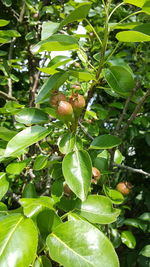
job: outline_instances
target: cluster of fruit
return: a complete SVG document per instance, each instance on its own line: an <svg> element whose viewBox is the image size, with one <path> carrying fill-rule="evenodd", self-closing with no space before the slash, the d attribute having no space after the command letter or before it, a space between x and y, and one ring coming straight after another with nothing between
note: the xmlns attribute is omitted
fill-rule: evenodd
<svg viewBox="0 0 150 267"><path fill-rule="evenodd" d="M53 96L50 99L50 103L52 107L56 108L57 113L60 117L69 121L72 121L74 118L79 116L82 110L85 106L85 97L77 92L73 92L72 95L67 98L63 93L59 92L55 92ZM77 85L73 85L77 87L71 87L77 90L81 89L79 88L81 87Z"/></svg>

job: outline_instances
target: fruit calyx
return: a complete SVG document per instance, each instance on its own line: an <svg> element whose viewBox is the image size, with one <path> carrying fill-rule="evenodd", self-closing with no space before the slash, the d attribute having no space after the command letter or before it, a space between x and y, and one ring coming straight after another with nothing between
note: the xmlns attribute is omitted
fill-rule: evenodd
<svg viewBox="0 0 150 267"><path fill-rule="evenodd" d="M101 174L99 170L95 167L92 167L92 183L97 184L97 183L100 178Z"/></svg>
<svg viewBox="0 0 150 267"><path fill-rule="evenodd" d="M72 106L74 110L81 109L85 107L85 100L84 96L77 93L78 94L74 94L70 97L69 102Z"/></svg>
<svg viewBox="0 0 150 267"><path fill-rule="evenodd" d="M66 101L66 96L62 93L58 92L54 94L50 99L50 103L52 107L57 107L58 106L60 101Z"/></svg>

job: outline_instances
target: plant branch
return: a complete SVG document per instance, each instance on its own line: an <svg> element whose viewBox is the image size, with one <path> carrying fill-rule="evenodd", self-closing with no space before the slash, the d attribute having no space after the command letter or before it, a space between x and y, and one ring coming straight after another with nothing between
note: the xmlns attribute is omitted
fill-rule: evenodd
<svg viewBox="0 0 150 267"><path fill-rule="evenodd" d="M98 40L101 45L102 45L102 42L99 36L92 25L89 21L90 20L86 19L84 20L89 24L91 28Z"/></svg>
<svg viewBox="0 0 150 267"><path fill-rule="evenodd" d="M114 12L121 6L125 4L126 3L122 2L119 4L113 9L108 18L108 22L109 21Z"/></svg>
<svg viewBox="0 0 150 267"><path fill-rule="evenodd" d="M150 90L149 88L143 97L142 97L137 105L134 110L130 117L127 121L127 122L123 128L122 129L122 133L124 133L135 118L137 114L140 110L145 101L150 95Z"/></svg>
<svg viewBox="0 0 150 267"><path fill-rule="evenodd" d="M2 91L0 91L0 96L5 99L8 100L16 101L17 99L14 97Z"/></svg>
<svg viewBox="0 0 150 267"><path fill-rule="evenodd" d="M126 115L126 114L128 107L130 100L131 102L132 97L134 94L136 90L136 86L135 88L132 89L134 90L132 90L130 95L129 96L126 100L125 105L124 107L121 115L116 126L115 131L117 133L119 131L120 127L125 115Z"/></svg>
<svg viewBox="0 0 150 267"><path fill-rule="evenodd" d="M85 128L80 121L78 123L81 129L84 133L89 139L94 140L94 138L87 132Z"/></svg>
<svg viewBox="0 0 150 267"><path fill-rule="evenodd" d="M117 164L113 164L113 166L120 168L122 168L128 170L132 172L139 173L144 175L150 177L150 173L148 173L142 170L143 169L138 169L130 167L125 165Z"/></svg>

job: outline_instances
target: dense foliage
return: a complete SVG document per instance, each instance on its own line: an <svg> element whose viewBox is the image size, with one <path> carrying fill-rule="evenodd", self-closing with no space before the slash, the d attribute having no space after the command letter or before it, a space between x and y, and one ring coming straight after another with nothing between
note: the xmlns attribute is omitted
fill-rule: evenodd
<svg viewBox="0 0 150 267"><path fill-rule="evenodd" d="M149 153L150 141L150 22L150 0L125 0L121 2L113 0L92 0L88 2L83 0L56 0L52 1L42 0L1 0L0 39L0 119L0 256L0 267L7 267L43 267L59 266L70 267L130 267L134 266L145 267L150 266L150 184Z"/></svg>

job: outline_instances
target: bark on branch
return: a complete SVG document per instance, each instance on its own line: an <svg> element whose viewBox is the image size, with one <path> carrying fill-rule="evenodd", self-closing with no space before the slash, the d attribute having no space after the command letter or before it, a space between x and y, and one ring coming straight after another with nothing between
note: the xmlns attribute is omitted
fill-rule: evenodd
<svg viewBox="0 0 150 267"><path fill-rule="evenodd" d="M125 165L117 164L114 163L113 166L120 168L125 169L132 172L139 173L146 176L150 177L150 173L148 173L142 170L143 169L138 169L130 167Z"/></svg>

